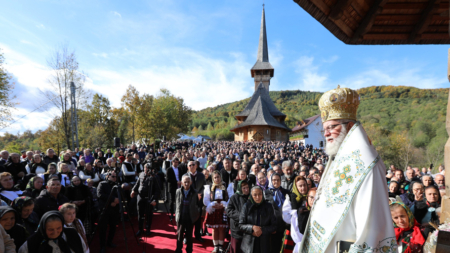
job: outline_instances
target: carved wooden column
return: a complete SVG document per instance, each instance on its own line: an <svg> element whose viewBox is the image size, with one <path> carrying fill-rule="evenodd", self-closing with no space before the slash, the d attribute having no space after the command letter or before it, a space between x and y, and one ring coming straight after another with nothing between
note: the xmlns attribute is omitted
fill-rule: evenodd
<svg viewBox="0 0 450 253"><path fill-rule="evenodd" d="M449 139L445 145L444 161L445 163L445 188L446 194L442 200L442 204L441 223L448 222L450 222L450 138ZM450 90L449 92L449 96L447 108L446 123L446 128L447 132L450 136ZM449 48L448 55L448 73L447 75L450 83L450 50Z"/></svg>

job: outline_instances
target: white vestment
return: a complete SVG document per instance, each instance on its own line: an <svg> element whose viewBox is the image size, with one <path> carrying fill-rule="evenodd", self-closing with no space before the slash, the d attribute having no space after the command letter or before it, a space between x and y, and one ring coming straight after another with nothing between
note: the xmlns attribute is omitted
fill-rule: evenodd
<svg viewBox="0 0 450 253"><path fill-rule="evenodd" d="M320 183L303 238L298 252L305 253L336 253L337 242L342 241L353 242L349 253L364 252L397 253L397 245L388 202L388 195L385 176L386 171L384 163L370 142L362 126L357 122L347 134L334 160L329 162Z"/></svg>

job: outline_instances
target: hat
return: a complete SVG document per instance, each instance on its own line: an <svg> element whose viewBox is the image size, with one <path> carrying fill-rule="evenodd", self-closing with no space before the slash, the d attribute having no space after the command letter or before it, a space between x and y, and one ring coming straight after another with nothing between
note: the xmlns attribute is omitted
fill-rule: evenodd
<svg viewBox="0 0 450 253"><path fill-rule="evenodd" d="M338 85L337 89L331 90L324 93L319 101L319 109L321 110L321 114L322 122L325 122L331 120L343 119L356 120L357 112L358 107L360 103L360 98L358 93L354 90L347 88L342 88Z"/></svg>

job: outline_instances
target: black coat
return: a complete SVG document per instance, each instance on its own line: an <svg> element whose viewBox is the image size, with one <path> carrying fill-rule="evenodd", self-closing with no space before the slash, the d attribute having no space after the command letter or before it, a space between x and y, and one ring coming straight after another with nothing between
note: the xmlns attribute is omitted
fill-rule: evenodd
<svg viewBox="0 0 450 253"><path fill-rule="evenodd" d="M133 192L138 193L141 198L149 197L149 200L155 200L158 204L158 202L160 195L160 189L158 186L157 178L152 176L152 177L148 176L143 172L141 172L137 181L132 190Z"/></svg>
<svg viewBox="0 0 450 253"><path fill-rule="evenodd" d="M234 194L230 199L226 210L227 215L230 219L230 224L231 236L236 239L242 239L244 233L240 230L239 225L239 218L242 208L247 201L249 196L249 195L245 196L245 195Z"/></svg>
<svg viewBox="0 0 450 253"><path fill-rule="evenodd" d="M243 237L241 246L241 250L245 253L253 253L254 244L255 238L252 234L253 234L253 225L257 225L258 208L259 210L260 222L260 226L262 230L262 234L259 241L261 253L269 253L270 245L270 236L276 229L277 218L274 214L273 208L271 204L265 201L258 207L257 207L249 201L244 205L241 211L239 218L239 227L243 232Z"/></svg>
<svg viewBox="0 0 450 253"><path fill-rule="evenodd" d="M13 163L11 159L9 158L7 163L5 164L3 168L0 172L8 172L12 175L14 182L14 184L19 184L22 178L17 175L22 171L25 176L27 173L27 172L25 168L25 165L19 162L20 163Z"/></svg>
<svg viewBox="0 0 450 253"><path fill-rule="evenodd" d="M61 193L58 194L57 198L55 198L51 195L48 193L47 189L45 189L41 191L40 195L36 198L34 211L38 214L39 217L42 217L43 214L49 211L58 211L59 206L69 202L69 200L66 196Z"/></svg>
<svg viewBox="0 0 450 253"><path fill-rule="evenodd" d="M231 169L231 173L229 173L223 168L220 172L222 177L222 181L226 182L225 183L225 187L227 188L229 183L236 179L237 175L238 175L238 171L237 170L233 168Z"/></svg>
<svg viewBox="0 0 450 253"><path fill-rule="evenodd" d="M97 189L98 201L100 210L104 210L103 209L106 205L111 203L107 203L109 197L111 193L113 188L116 184L116 183L109 181L104 181L100 182ZM114 199L118 197L117 194L117 190L114 190L110 201L114 201ZM114 207L110 206L109 205L108 210L119 210L119 204Z"/></svg>
<svg viewBox="0 0 450 253"><path fill-rule="evenodd" d="M166 174L166 179L168 183L168 191L172 193L175 193L178 188L178 183L177 185L178 180L177 180L175 172L173 168L174 167L171 167L167 169ZM182 175L186 173L186 171L184 171L180 168L178 168L178 178L180 182L182 178Z"/></svg>

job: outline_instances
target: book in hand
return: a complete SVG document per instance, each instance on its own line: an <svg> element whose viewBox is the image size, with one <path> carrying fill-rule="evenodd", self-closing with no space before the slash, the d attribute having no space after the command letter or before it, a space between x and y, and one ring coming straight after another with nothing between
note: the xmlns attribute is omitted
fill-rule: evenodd
<svg viewBox="0 0 450 253"><path fill-rule="evenodd" d="M353 244L353 242L345 241L337 241L336 245L337 243L336 253L348 253L352 244Z"/></svg>

